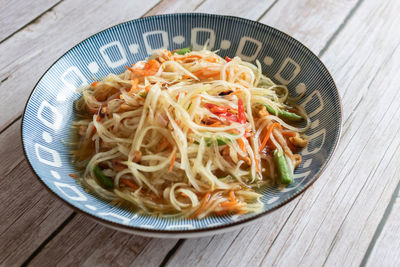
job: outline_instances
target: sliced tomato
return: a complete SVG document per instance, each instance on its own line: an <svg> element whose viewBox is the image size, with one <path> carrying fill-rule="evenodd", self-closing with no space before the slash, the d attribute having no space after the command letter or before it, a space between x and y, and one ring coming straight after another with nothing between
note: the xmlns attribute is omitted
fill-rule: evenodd
<svg viewBox="0 0 400 267"><path fill-rule="evenodd" d="M228 121L233 122L238 122L238 119L236 115L232 113L228 112L224 113L219 114L219 116L224 118Z"/></svg>

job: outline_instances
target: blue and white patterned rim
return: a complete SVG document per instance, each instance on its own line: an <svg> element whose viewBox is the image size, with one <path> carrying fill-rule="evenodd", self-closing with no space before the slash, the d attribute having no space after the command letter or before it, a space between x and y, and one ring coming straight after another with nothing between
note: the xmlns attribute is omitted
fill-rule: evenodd
<svg viewBox="0 0 400 267"><path fill-rule="evenodd" d="M191 13L163 15L139 19L122 23L95 34L77 45L67 52L50 67L37 83L26 104L21 127L24 152L33 171L49 190L74 208L109 226L123 230L140 234L174 237L213 233L252 221L285 204L296 197L317 179L331 157L339 139L341 126L341 105L339 95L333 80L322 62L309 50L298 41L275 29L260 23L236 17ZM75 171L68 158L68 131L74 116L71 103L81 96L76 92L77 88L96 78L104 77L110 72L121 73L127 65L147 57L160 48L176 49L192 45L194 49L201 49L208 38L210 41L207 49L220 49L219 55L232 57L237 55L248 61L260 60L264 72L276 82L287 85L292 95L298 95L305 91L307 95L299 102L306 110L312 121L311 129L307 133L310 141L308 147L302 151L303 162L296 171L294 183L285 188L275 187L262 189L264 209L261 213L236 216L209 217L201 220L171 219L133 214L129 211L116 207L85 192L68 174Z"/></svg>

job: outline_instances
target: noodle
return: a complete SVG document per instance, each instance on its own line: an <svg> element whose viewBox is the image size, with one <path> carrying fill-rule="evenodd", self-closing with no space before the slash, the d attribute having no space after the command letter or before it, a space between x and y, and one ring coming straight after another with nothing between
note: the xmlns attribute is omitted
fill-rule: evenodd
<svg viewBox="0 0 400 267"><path fill-rule="evenodd" d="M270 182L287 184L292 181L294 169L299 165L301 158L295 151L307 144L307 140L300 134L308 129L310 123L303 109L288 102L290 98L286 86L275 84L261 72L261 65L257 60L256 65L242 61L239 57L223 59L215 53L207 50L184 53L160 50L148 60L138 62L119 75L111 74L102 80L94 82L90 87L82 88L82 97L75 103L81 118L73 123L73 128L80 140L74 147L72 155L78 166L86 166L79 178L84 186L105 199L129 203L141 212L169 216L183 216L189 218L200 218L210 215L240 214L260 211L263 206L257 188Z"/></svg>

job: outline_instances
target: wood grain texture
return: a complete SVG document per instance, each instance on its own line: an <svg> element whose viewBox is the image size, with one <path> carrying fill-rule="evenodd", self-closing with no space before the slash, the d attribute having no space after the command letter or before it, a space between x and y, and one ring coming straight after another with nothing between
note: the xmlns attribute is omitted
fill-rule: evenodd
<svg viewBox="0 0 400 267"><path fill-rule="evenodd" d="M156 4L158 0L136 1L93 1L66 0L42 16L32 24L18 32L13 37L0 44L0 89L3 98L0 107L0 131L21 114L29 94L40 77L53 62L74 45L91 35L112 25L142 16Z"/></svg>
<svg viewBox="0 0 400 267"><path fill-rule="evenodd" d="M279 0L273 7L266 16L260 19L260 22L269 25L285 32L300 41L314 52L319 53L326 43L345 20L346 17L357 4L358 0L326 0L322 1L310 0L293 1L287 0Z"/></svg>
<svg viewBox="0 0 400 267"><path fill-rule="evenodd" d="M387 6L369 2L360 5L346 27L337 36L323 58L334 76L344 100L345 121L342 141L330 165L318 181L304 193L302 198L294 201L298 203L292 214L280 209L274 213L286 213L279 225L283 227L269 231L258 231L255 237L253 228L245 229L234 238L228 234L221 238L230 243L227 250L223 248L219 250L219 258L212 260L215 251L214 240L188 240L170 261L171 266L178 264L182 258L189 259L182 264L190 263L197 255L189 253L194 247L203 246L211 248L203 250L203 258L211 265L218 264L224 266L235 264L243 265L312 266L319 266L325 263L329 266L354 266L360 263L397 183L396 170L398 173L398 141L395 137L398 130L398 108L391 99L397 99L396 76L394 72L399 63L399 57L393 52L397 47L399 37L393 38L394 30L399 24L397 19L383 21L381 16L394 18L398 3L392 0ZM244 241L251 236L254 244ZM385 83L385 97L380 85ZM388 29L391 33L379 31L383 28ZM385 77L392 77L391 81L385 82ZM313 17L304 17L304 21ZM336 29L330 29L332 34Z"/></svg>
<svg viewBox="0 0 400 267"><path fill-rule="evenodd" d="M277 234L285 223L287 219L296 207L297 203L294 201L271 213L256 223L236 231L220 235L194 239L188 239L171 258L168 263L168 266L227 266L226 257L234 257L233 261L229 263L233 266L244 266L250 261L250 257L258 258L264 256L264 254L256 254L252 252L260 248L267 248L273 245Z"/></svg>
<svg viewBox="0 0 400 267"><path fill-rule="evenodd" d="M152 16L161 14L165 14L177 12L181 13L190 12L194 11L198 5L199 5L204 1L202 0L188 0L184 1L168 0L163 0L153 7L149 12L144 15L147 16Z"/></svg>
<svg viewBox="0 0 400 267"><path fill-rule="evenodd" d="M25 28L9 39L0 44L0 55L2 68L0 76L5 74L8 79L2 78L0 84L0 91L11 98L2 99L0 109L12 116L18 116L18 109L22 110L25 99L22 95L28 96L33 85L48 66L67 49L85 37L113 24L144 14L157 1L150 1L140 6L132 2L90 1L84 2L86 6L78 5L76 1L65 1L44 15L34 23ZM2 187L8 190L1 190L0 197L0 208L2 215L0 219L0 265L18 265L23 262L71 215L72 211L61 202L57 200L37 181L24 158L20 138L20 119L0 134L1 160L0 168ZM91 15L105 18L100 22L94 23L89 19L82 23L79 18ZM0 121L6 125L9 119L3 117ZM79 34L73 34L79 29ZM7 57L12 55L14 60ZM8 76L7 72L13 73ZM17 103L22 104L19 108ZM8 67L4 64L8 62Z"/></svg>
<svg viewBox="0 0 400 267"><path fill-rule="evenodd" d="M146 14L146 16L160 14L164 14L176 12L182 13L185 12L191 12L210 13L224 15L238 16L249 19L256 20L274 3L274 0L237 0L233 1L229 0L217 0L219 1L211 0L206 1L202 0L192 0L184 1L168 0L164 0L158 4ZM246 6L245 10L242 6Z"/></svg>
<svg viewBox="0 0 400 267"><path fill-rule="evenodd" d="M202 238L185 240L168 261L168 266L255 266L358 266L365 258L368 266L398 266L400 262L399 222L400 218L400 201L398 196L386 220L382 218L399 182L400 160L400 141L396 134L400 131L399 82L400 51L399 18L400 2L395 0L381 2L357 0L245 1L209 1L194 0L180 1L116 2L96 1L83 3L73 0L66 0L40 18L37 22L23 29L0 45L0 90L4 95L0 103L0 130L21 113L26 96L45 69L66 50L85 37L107 26L142 15L191 11L227 14L254 19L268 11L260 21L286 32L304 43L315 53L323 52L322 58L335 79L342 98L344 113L343 131L339 147L323 175L301 196L252 225L230 233ZM2 187L8 189L0 191L0 265L20 265L71 214L70 210L53 198L33 176L23 158L19 135L19 120L0 135L1 161L0 168ZM117 265L158 266L178 241L146 238L126 234L108 229L81 215L77 215L32 259L32 266L74 265L93 266ZM105 18L90 26L92 16ZM376 242L371 242L379 229ZM371 253L366 255L368 247Z"/></svg>
<svg viewBox="0 0 400 267"><path fill-rule="evenodd" d="M132 265L139 266L158 266L162 261L164 257L177 241L175 238L171 240L167 239L159 240L132 235L110 229L99 224L83 215L79 214L65 227L61 233L57 235L31 263L34 266L112 266L128 266ZM149 249L153 250L149 255Z"/></svg>
<svg viewBox="0 0 400 267"><path fill-rule="evenodd" d="M70 224L64 229L52 240L44 248L32 261L32 265L39 265L44 263L47 265L55 265L60 262L67 265L83 265L90 266L107 265L112 263L116 265L155 266L159 265L178 240L164 240L144 238L117 232L96 224L91 220L82 216L78 216L72 220ZM179 11L181 6L180 4L174 4L169 1L165 1L160 3L145 15L152 15L159 12L168 13ZM214 7L222 9L216 1ZM248 8L248 12L254 12L252 8ZM102 246L101 240L107 240ZM137 251L131 254L131 250ZM72 240L66 241L67 237ZM259 5L254 7L259 9ZM178 8L175 10L170 7ZM196 7L192 6L193 10ZM167 7L170 9L163 9ZM221 2L220 4L226 4Z"/></svg>
<svg viewBox="0 0 400 267"><path fill-rule="evenodd" d="M1 149L0 160L0 180L1 184L0 197L0 265L4 266L19 265L71 214L71 210L65 206L62 202L55 199L34 176L24 158L19 134L20 120L0 135L0 145Z"/></svg>
<svg viewBox="0 0 400 267"><path fill-rule="evenodd" d="M367 262L367 266L371 267L376 266L400 266L400 222L400 195L396 195L387 220L375 244L371 254Z"/></svg>
<svg viewBox="0 0 400 267"><path fill-rule="evenodd" d="M233 1L229 0L223 0L215 1L209 0L201 4L196 10L196 12L212 13L216 14L236 16L253 20L257 20L274 4L275 0L237 0Z"/></svg>
<svg viewBox="0 0 400 267"><path fill-rule="evenodd" d="M22 27L29 23L41 14L55 5L61 1L59 0L42 0L34 1L14 0L12 1L5 1L5 3L1 3L0 14L0 42L15 32Z"/></svg>

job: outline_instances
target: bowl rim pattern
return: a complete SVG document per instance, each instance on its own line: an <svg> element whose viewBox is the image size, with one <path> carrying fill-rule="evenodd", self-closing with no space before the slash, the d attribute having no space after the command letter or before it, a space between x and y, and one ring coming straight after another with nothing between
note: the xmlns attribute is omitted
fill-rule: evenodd
<svg viewBox="0 0 400 267"><path fill-rule="evenodd" d="M125 21L106 28L93 34L79 42L69 49L50 65L37 81L30 94L25 104L21 119L20 132L20 136L23 149L23 153L29 167L36 177L46 189L50 193L69 207L76 212L81 213L98 222L105 226L125 232L146 236L165 238L181 238L205 236L230 231L244 226L259 220L268 214L280 208L295 199L309 188L322 174L330 162L336 150L341 137L343 112L341 96L333 79L327 68L320 58L316 55L306 46L298 40L279 30L266 24L244 18L233 16L192 12L194 13L174 13L149 16ZM301 47L308 53L316 59L321 68L321 70L326 76L335 89L339 108L338 112L338 124L335 138L335 142L332 146L330 151L320 168L311 180L302 188L286 199L273 208L261 212L253 216L224 224L195 229L177 230L158 229L142 228L113 222L91 214L71 204L63 199L55 192L49 188L35 170L28 157L26 148L23 137L25 116L27 107L36 88L43 78L49 71L56 64L66 55L78 46L96 35L110 30L119 26L133 22L143 22L150 21L156 18L165 17L173 17L192 16L231 19L241 22L248 23L253 26L266 27L286 37L296 45Z"/></svg>

